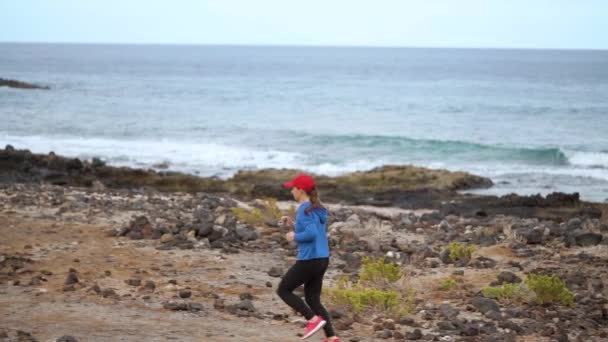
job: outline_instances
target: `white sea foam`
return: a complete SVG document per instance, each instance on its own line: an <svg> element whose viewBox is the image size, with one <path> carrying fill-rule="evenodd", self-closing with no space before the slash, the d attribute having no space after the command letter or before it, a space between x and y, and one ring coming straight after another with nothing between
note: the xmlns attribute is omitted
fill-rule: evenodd
<svg viewBox="0 0 608 342"><path fill-rule="evenodd" d="M17 136L3 136L0 141L2 145L11 144L17 149L26 148L35 153L47 153L51 151L61 155L88 159L94 157L98 157L113 165L120 166L153 167L161 163L168 165L170 170L184 171L209 175L214 174L225 175L239 169L275 167L292 167L298 165L298 161L305 157L297 153L274 150L257 150L244 147L230 146L213 143L206 143L184 142L161 140L156 141L142 140L122 140L91 138L84 139L74 138L53 138L38 136L21 137Z"/></svg>
<svg viewBox="0 0 608 342"><path fill-rule="evenodd" d="M608 168L608 153L602 152L593 152L571 151L565 151L566 155L570 164L576 166L581 166L595 168Z"/></svg>

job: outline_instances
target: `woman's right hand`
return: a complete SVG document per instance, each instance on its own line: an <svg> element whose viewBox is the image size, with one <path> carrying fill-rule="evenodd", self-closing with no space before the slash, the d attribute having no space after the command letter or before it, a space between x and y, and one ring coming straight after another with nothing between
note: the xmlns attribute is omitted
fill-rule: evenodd
<svg viewBox="0 0 608 342"><path fill-rule="evenodd" d="M293 227L294 223L292 218L289 216L282 216L279 221L278 224L280 226L284 226Z"/></svg>

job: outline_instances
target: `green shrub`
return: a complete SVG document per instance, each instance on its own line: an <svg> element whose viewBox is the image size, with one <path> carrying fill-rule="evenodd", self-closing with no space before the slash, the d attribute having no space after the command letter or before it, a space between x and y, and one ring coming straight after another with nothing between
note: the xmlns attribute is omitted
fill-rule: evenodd
<svg viewBox="0 0 608 342"><path fill-rule="evenodd" d="M277 199L273 198L267 198L263 200L264 204L261 212L265 215L264 216L275 221L272 222L274 222L278 221L283 214L281 210L278 208L277 203Z"/></svg>
<svg viewBox="0 0 608 342"><path fill-rule="evenodd" d="M394 263L386 263L384 257L373 259L365 256L362 261L362 270L359 275L360 282L370 285L379 286L384 286L391 283L394 283L402 277L402 273L398 265Z"/></svg>
<svg viewBox="0 0 608 342"><path fill-rule="evenodd" d="M411 311L413 304L413 292L399 287L396 283L402 276L402 272L396 264L392 263L386 263L384 258L373 259L367 257L363 259L363 266L358 281L354 283L346 277L341 278L337 283L335 287L327 289L323 294L335 305L345 307L355 313L377 313L391 316L397 319L407 314Z"/></svg>
<svg viewBox="0 0 608 342"><path fill-rule="evenodd" d="M495 287L487 287L482 289L482 293L485 297L494 298L503 301L523 301L528 302L535 299L538 304L549 303L559 303L568 306L574 305L574 294L568 290L563 282L560 278L555 276L535 275L529 275L523 284L505 284Z"/></svg>
<svg viewBox="0 0 608 342"><path fill-rule="evenodd" d="M340 289L330 289L330 295L334 304L347 307L355 313L368 312L380 312L398 318L410 313L412 300L409 296L394 289L388 290L384 290L373 288L351 287Z"/></svg>
<svg viewBox="0 0 608 342"><path fill-rule="evenodd" d="M487 287L482 290L482 294L486 297L490 298L494 298L503 301L516 301L525 299L529 293L529 289L526 288L520 284L508 283L510 284L504 284L500 286L494 287Z"/></svg>
<svg viewBox="0 0 608 342"><path fill-rule="evenodd" d="M238 221L249 224L255 226L264 226L265 221L259 208L255 208L250 211L244 208L235 207L231 209Z"/></svg>
<svg viewBox="0 0 608 342"><path fill-rule="evenodd" d="M451 242L447 248L449 252L449 257L452 262L455 262L461 260L469 260L471 257L473 252L476 250L477 246L475 245L466 245L459 242Z"/></svg>
<svg viewBox="0 0 608 342"><path fill-rule="evenodd" d="M536 301L540 304L557 302L567 306L574 306L574 294L566 287L564 282L557 276L538 275L530 274L525 281L525 283L536 295Z"/></svg>
<svg viewBox="0 0 608 342"><path fill-rule="evenodd" d="M260 208L254 208L250 211L243 208L232 208L232 211L238 221L256 226L266 226L272 223L278 222L278 221L283 215L282 211L278 208L276 199L272 198L267 198L263 200ZM288 215L293 211L290 207ZM295 214L290 216L295 216Z"/></svg>
<svg viewBox="0 0 608 342"><path fill-rule="evenodd" d="M452 277L448 277L439 282L438 290L443 291L449 291L457 287L457 283Z"/></svg>

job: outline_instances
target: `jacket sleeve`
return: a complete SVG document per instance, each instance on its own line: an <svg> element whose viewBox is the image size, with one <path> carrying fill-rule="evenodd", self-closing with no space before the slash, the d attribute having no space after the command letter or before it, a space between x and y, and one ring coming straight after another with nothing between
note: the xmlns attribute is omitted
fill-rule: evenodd
<svg viewBox="0 0 608 342"><path fill-rule="evenodd" d="M304 227L304 231L298 232L294 235L294 240L297 242L310 242L314 240L316 236L317 227L314 218L314 214L310 213L309 216L303 213L297 218L300 222L300 224Z"/></svg>

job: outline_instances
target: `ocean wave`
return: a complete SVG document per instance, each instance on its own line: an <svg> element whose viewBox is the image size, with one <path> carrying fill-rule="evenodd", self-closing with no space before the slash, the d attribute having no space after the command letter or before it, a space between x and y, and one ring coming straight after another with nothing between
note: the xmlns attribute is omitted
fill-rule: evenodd
<svg viewBox="0 0 608 342"><path fill-rule="evenodd" d="M286 140L269 135L255 135L267 137L268 142L261 144L248 144L238 141L231 143L168 140L92 138L0 135L0 144L11 144L18 148L26 148L36 153L46 153L53 151L62 155L88 159L98 156L113 165L163 169L168 166L170 170L199 174L229 177L239 170L267 168L288 168L301 169L320 174L334 176L350 172L369 170L387 164L406 164L470 172L484 176L494 177L510 173L540 172L546 174L567 174L578 177L590 177L603 180L608 179L608 153L564 150L557 148L528 148L488 145L459 141L449 141L414 139L403 137L356 135L317 135L288 132L296 141ZM309 153L311 146L315 153Z"/></svg>
<svg viewBox="0 0 608 342"><path fill-rule="evenodd" d="M308 143L314 142L327 148L341 148L347 150L357 150L384 153L398 157L421 157L428 160L445 160L462 159L472 161L491 161L522 162L528 164L539 164L559 166L570 164L569 159L561 149L556 147L545 147L533 148L494 145L460 141L425 139L413 139L408 137L367 135L301 135L300 138Z"/></svg>

